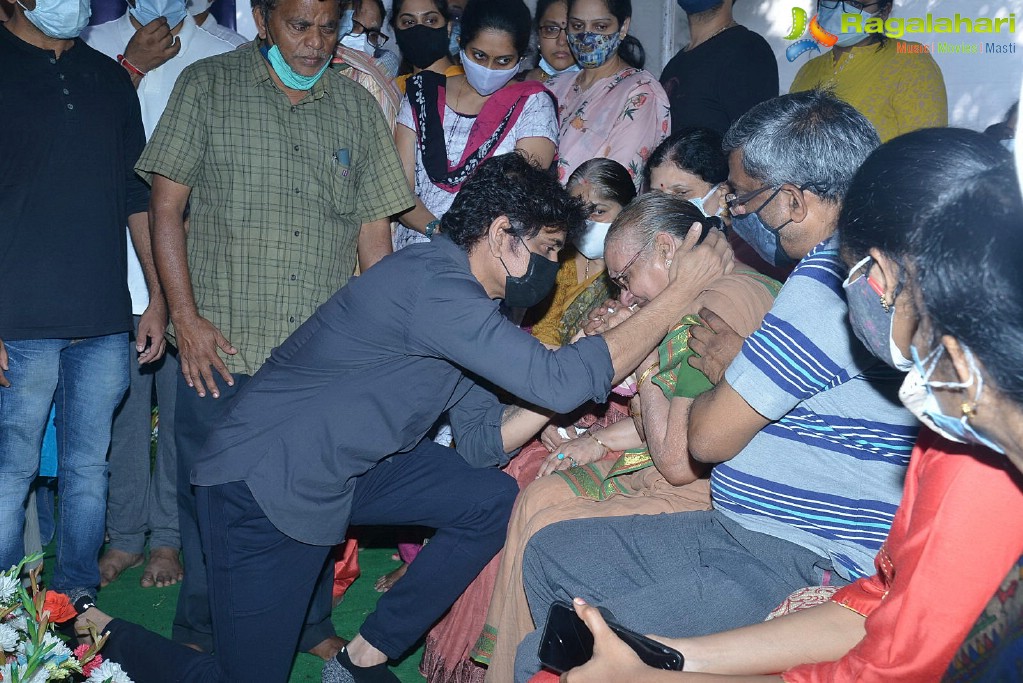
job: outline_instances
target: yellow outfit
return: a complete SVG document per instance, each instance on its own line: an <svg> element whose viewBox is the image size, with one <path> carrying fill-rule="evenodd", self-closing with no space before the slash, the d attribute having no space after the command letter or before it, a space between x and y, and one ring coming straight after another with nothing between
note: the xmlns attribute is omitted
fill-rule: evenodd
<svg viewBox="0 0 1023 683"><path fill-rule="evenodd" d="M545 344L564 345L571 341L570 337L577 333L579 329L565 329L570 339L563 339L562 320L569 306L604 274L604 269L591 267L593 273L582 282L578 282L578 272L574 255L560 266L551 300L551 304L541 319L532 326L532 335ZM594 302L594 306L604 301ZM572 328L577 327L573 323Z"/></svg>
<svg viewBox="0 0 1023 683"><path fill-rule="evenodd" d="M918 44L890 38L882 48L877 43L850 48L836 63L830 51L807 62L797 74L790 89L792 93L820 87L832 91L836 96L852 105L874 125L882 142L914 130L930 127L943 127L948 125L948 109L946 89L940 69L930 54L913 52L911 47Z"/></svg>
<svg viewBox="0 0 1023 683"><path fill-rule="evenodd" d="M454 64L446 69L443 75L448 78L463 75L464 71L461 65ZM407 81L413 74L404 74L399 76L395 79L395 83L403 96L406 91L406 85Z"/></svg>

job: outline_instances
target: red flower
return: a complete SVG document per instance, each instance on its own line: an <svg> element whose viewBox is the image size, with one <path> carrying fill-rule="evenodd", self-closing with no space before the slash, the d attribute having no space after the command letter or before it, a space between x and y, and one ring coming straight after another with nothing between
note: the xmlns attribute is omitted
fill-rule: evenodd
<svg viewBox="0 0 1023 683"><path fill-rule="evenodd" d="M82 673L86 678L91 674L93 670L97 668L102 664L103 660L102 655L96 654L90 661L82 666ZM81 644L72 652L79 661L91 647L86 644Z"/></svg>
<svg viewBox="0 0 1023 683"><path fill-rule="evenodd" d="M77 612L69 599L66 595L54 591L48 590L45 595L43 611L48 611L50 615L49 621L53 623L63 623L77 616Z"/></svg>

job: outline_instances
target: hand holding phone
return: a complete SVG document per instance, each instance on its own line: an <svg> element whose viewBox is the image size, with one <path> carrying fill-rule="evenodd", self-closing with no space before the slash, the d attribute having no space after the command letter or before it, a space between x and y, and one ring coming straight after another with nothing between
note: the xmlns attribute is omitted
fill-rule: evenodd
<svg viewBox="0 0 1023 683"><path fill-rule="evenodd" d="M593 634L568 603L557 601L551 605L539 650L539 659L544 666L558 673L563 673L584 664L592 658L594 645ZM656 669L682 671L684 663L684 656L674 649L619 625L606 610L599 608L609 628L636 653L644 663Z"/></svg>

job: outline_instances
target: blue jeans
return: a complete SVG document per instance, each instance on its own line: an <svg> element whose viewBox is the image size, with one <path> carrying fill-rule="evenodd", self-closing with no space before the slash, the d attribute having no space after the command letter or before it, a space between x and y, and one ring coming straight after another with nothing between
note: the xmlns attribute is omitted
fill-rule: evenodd
<svg viewBox="0 0 1023 683"><path fill-rule="evenodd" d="M99 583L98 554L104 539L107 474L106 456L110 440L112 417L128 386L129 352L126 333L81 339L5 340L9 358L9 388L0 388L0 568L16 564L24 554L25 507L30 487L39 470L41 444L52 401L55 405L59 466L58 498L59 512L55 569L51 589L66 593L72 600L86 594L94 596Z"/></svg>

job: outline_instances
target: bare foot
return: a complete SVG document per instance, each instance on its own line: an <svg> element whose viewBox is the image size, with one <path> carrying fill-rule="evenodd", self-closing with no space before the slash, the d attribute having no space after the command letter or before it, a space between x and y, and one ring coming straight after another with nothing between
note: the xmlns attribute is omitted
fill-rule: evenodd
<svg viewBox="0 0 1023 683"><path fill-rule="evenodd" d="M398 580L404 576L408 568L408 564L403 563L398 568L378 579L375 584L375 590L382 593L388 591Z"/></svg>
<svg viewBox="0 0 1023 683"><path fill-rule="evenodd" d="M179 560L179 549L166 547L151 548L149 560L140 580L140 585L145 588L152 587L164 587L176 584L183 579L183 568Z"/></svg>
<svg viewBox="0 0 1023 683"><path fill-rule="evenodd" d="M346 647L346 651L353 664L359 667L369 667L385 663L389 660L384 653L370 644L359 633Z"/></svg>
<svg viewBox="0 0 1023 683"><path fill-rule="evenodd" d="M348 642L337 636L332 636L323 640L317 645L309 650L308 653L317 656L326 661L334 658Z"/></svg>
<svg viewBox="0 0 1023 683"><path fill-rule="evenodd" d="M130 553L115 549L108 549L99 560L98 564L101 576L101 581L100 586L105 587L117 579L124 570L140 566L144 560L144 555L140 554Z"/></svg>

